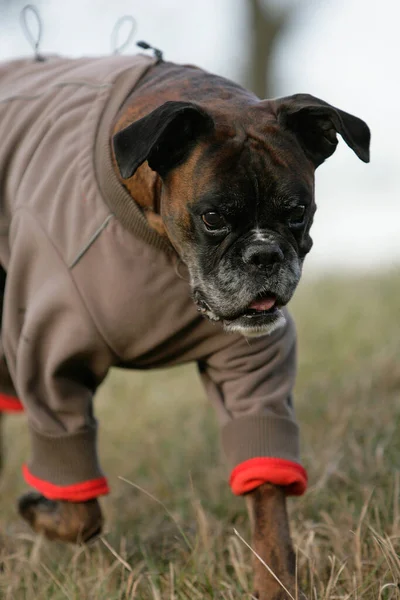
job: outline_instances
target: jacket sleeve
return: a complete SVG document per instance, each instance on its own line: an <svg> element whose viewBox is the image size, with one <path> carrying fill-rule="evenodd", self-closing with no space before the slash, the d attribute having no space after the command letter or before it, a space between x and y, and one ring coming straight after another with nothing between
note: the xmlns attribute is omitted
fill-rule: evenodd
<svg viewBox="0 0 400 600"><path fill-rule="evenodd" d="M232 337L232 343L210 356L199 364L201 376L209 397L214 405L222 428L222 445L232 470L230 484L234 493L243 494L266 482L284 486L288 494L301 494L305 491L307 480L306 472L299 462L299 433L292 402L292 394L296 371L296 330L292 319L286 310L286 324L271 334L257 338Z"/></svg>
<svg viewBox="0 0 400 600"><path fill-rule="evenodd" d="M30 461L24 467L24 475L27 482L48 498L76 501L83 501L108 492L107 482L99 465L96 449L96 423L92 408L92 398L97 387L106 375L115 357L101 337L83 303L69 271L57 250L32 217L25 215L13 229L11 240L11 259L8 265L4 307L2 336L8 365L17 391L27 413L31 442Z"/></svg>

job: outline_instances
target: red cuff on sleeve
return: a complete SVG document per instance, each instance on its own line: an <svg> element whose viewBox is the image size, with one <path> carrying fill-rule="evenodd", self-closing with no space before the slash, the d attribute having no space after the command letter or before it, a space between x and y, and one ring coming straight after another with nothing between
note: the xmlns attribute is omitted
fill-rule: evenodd
<svg viewBox="0 0 400 600"><path fill-rule="evenodd" d="M298 463L284 459L269 457L257 457L245 461L236 466L233 470L231 474L229 483L234 494L241 495L251 491L258 487L264 483L271 483L280 486L285 487L287 495L301 495L305 492L307 485L307 474L304 468Z"/></svg>
<svg viewBox="0 0 400 600"><path fill-rule="evenodd" d="M23 473L25 481L31 486L35 488L47 498L54 500L61 500L73 502L83 502L109 493L109 487L106 478L102 477L95 479L65 486L59 486L40 479L31 474L27 466L23 464Z"/></svg>
<svg viewBox="0 0 400 600"><path fill-rule="evenodd" d="M0 412L20 412L24 410L24 408L22 404L18 398L6 394L0 393Z"/></svg>

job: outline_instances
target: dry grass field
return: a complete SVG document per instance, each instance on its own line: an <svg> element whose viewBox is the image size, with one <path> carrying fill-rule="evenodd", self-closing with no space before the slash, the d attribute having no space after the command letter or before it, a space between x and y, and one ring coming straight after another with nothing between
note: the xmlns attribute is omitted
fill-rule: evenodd
<svg viewBox="0 0 400 600"><path fill-rule="evenodd" d="M8 417L6 427L8 454L0 485L0 600L153 600L240 599L251 598L250 552L234 532L235 528L246 540L250 540L243 499L233 497L226 482L228 473L220 456L217 428L193 367L148 373L111 373L95 401L101 425L100 453L113 493L103 501L107 522L103 537L88 547L68 547L49 543L33 535L17 517L14 499L25 490L19 470L27 452L27 437L23 416ZM296 395L297 414L302 427L303 457L310 476L310 487L305 496L289 501L300 582L310 600L388 600L400 598L400 280L396 271L377 277L333 277L303 282L292 305L299 331L299 374Z"/></svg>

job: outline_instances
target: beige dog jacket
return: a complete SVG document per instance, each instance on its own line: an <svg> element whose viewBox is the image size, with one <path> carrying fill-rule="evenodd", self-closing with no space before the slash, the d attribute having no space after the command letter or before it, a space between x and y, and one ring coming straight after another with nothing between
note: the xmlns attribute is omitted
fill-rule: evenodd
<svg viewBox="0 0 400 600"><path fill-rule="evenodd" d="M196 361L208 395L215 408L222 430L222 443L232 469L231 483L234 493L243 493L266 481L288 486L288 493L301 493L306 488L305 470L299 465L298 430L294 417L291 396L295 373L295 330L289 315L286 326L269 336L248 340L238 335L228 334L199 315L191 299L188 281L177 274L178 259L167 242L149 227L141 211L118 180L112 165L110 131L116 112L141 77L155 62L146 56L115 57L73 60L55 57L42 62L21 60L0 64L0 262L6 274L1 337L5 358L17 394L26 411L31 438L31 456L24 470L26 481L49 498L82 501L107 492L108 486L98 462L96 450L96 425L92 404L93 394L112 366L145 369ZM0 389L9 394L9 381L0 374ZM132 390L132 403L141 401Z"/></svg>

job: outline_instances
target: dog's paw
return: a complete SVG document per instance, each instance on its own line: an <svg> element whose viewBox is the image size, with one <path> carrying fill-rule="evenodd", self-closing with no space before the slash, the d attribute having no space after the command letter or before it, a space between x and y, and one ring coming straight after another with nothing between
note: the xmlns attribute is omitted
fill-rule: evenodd
<svg viewBox="0 0 400 600"><path fill-rule="evenodd" d="M47 539L75 543L85 543L101 533L103 518L99 503L97 499L79 503L49 500L39 493L26 493L18 500L18 512L29 524L35 532L42 533Z"/></svg>
<svg viewBox="0 0 400 600"><path fill-rule="evenodd" d="M274 578L270 577L266 574L265 578L260 578L256 577L254 581L254 592L252 593L252 597L258 600L289 600L291 597L297 600L308 600L306 595L299 589L292 577L280 583Z"/></svg>
<svg viewBox="0 0 400 600"><path fill-rule="evenodd" d="M300 590L296 590L292 589L287 591L282 588L278 589L278 591L275 587L275 590L267 589L261 592L257 590L252 593L251 597L257 600L289 600L290 598L294 598L297 600L309 600Z"/></svg>
<svg viewBox="0 0 400 600"><path fill-rule="evenodd" d="M281 589L269 590L268 589L261 592L258 590L252 593L251 597L257 600L289 600L290 598L294 598L297 600L308 600L307 596L303 595L305 594L299 590L295 590L293 589L286 591L282 588Z"/></svg>

